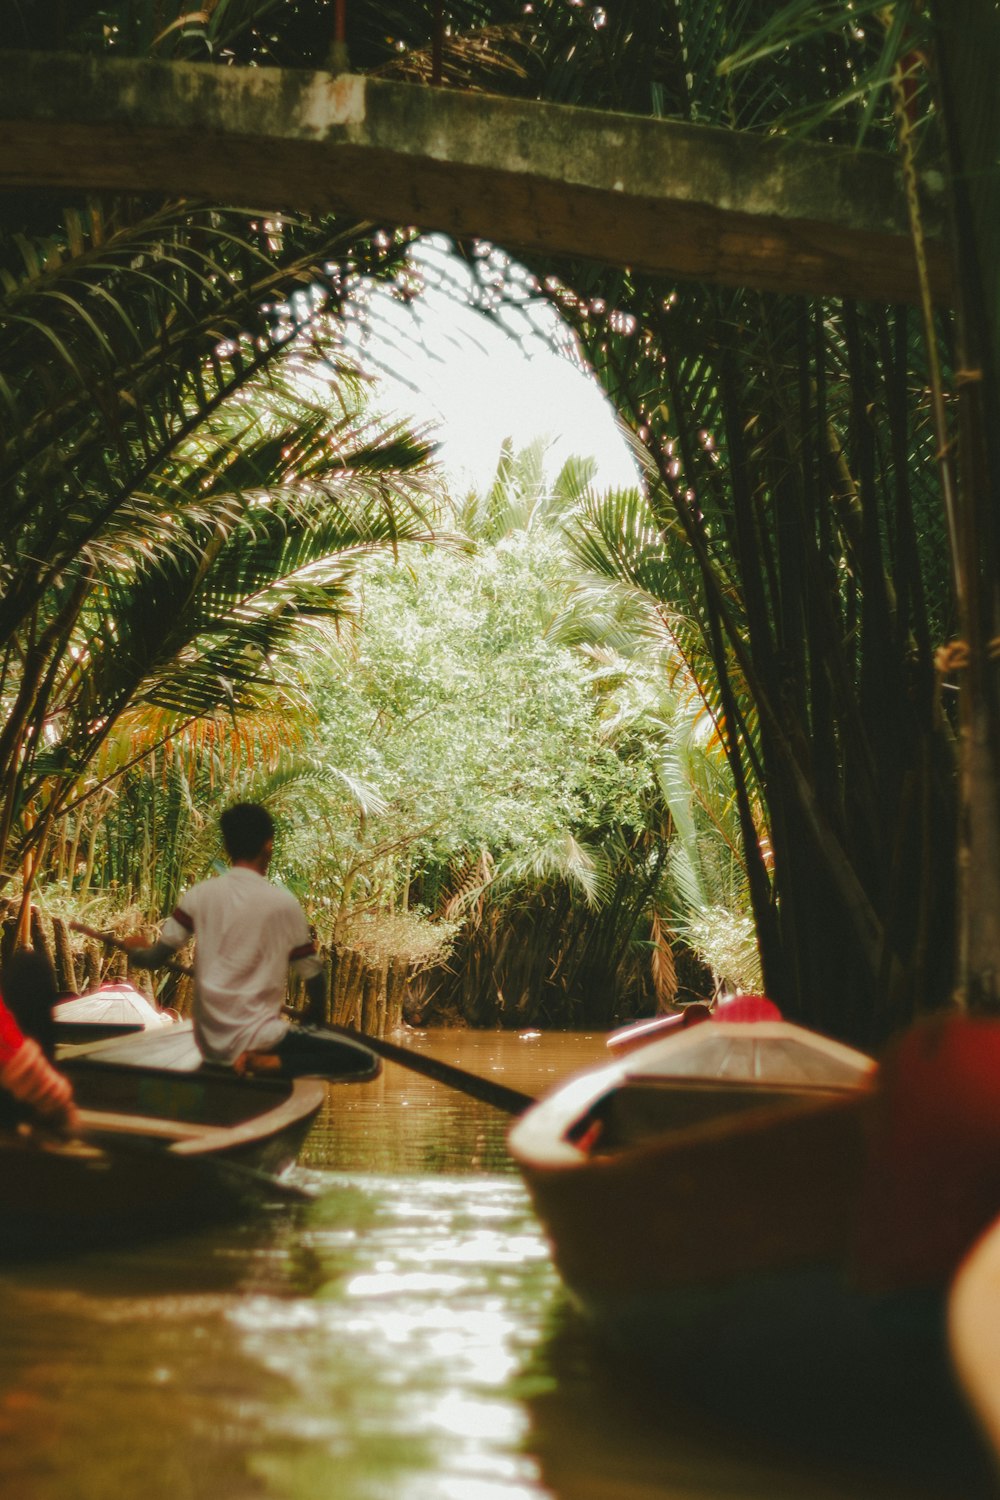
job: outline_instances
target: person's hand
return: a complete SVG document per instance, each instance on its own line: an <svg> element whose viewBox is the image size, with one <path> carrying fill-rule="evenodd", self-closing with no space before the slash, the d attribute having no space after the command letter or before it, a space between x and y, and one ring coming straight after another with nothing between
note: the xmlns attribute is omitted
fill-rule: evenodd
<svg viewBox="0 0 1000 1500"><path fill-rule="evenodd" d="M14 1099L28 1108L39 1125L58 1134L72 1135L78 1127L78 1118L71 1085L68 1079L49 1063L34 1038L25 1038L17 1050L0 1071L0 1084Z"/></svg>
<svg viewBox="0 0 1000 1500"><path fill-rule="evenodd" d="M69 1099L54 1105L49 1114L39 1118L45 1128L57 1135L67 1138L71 1138L78 1134L80 1127L78 1111L74 1100L71 1096Z"/></svg>
<svg viewBox="0 0 1000 1500"><path fill-rule="evenodd" d="M124 951L127 965L131 966L133 962L132 955L138 953L149 954L155 944L156 939L152 939L141 933L133 933L121 941L120 948ZM144 967L149 961L144 959L139 961L139 966Z"/></svg>

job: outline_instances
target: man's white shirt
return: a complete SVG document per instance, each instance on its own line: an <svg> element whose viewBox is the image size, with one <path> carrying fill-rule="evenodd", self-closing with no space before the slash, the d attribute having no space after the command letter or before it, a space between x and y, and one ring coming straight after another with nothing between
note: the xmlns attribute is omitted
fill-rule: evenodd
<svg viewBox="0 0 1000 1500"><path fill-rule="evenodd" d="M289 1029L282 1013L290 964L305 980L323 971L304 914L296 898L247 866L235 866L222 875L193 886L182 897L160 932L161 941L176 949L195 936L195 981L194 1028L200 1051L211 1061L231 1063L245 1050L266 1050L275 1046Z"/></svg>

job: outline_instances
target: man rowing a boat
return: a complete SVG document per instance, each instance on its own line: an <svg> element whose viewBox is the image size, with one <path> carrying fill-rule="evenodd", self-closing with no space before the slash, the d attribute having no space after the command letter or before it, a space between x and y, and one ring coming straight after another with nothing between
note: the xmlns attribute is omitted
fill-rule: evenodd
<svg viewBox="0 0 1000 1500"><path fill-rule="evenodd" d="M324 970L298 900L266 878L273 852L274 824L266 808L246 801L227 808L220 820L223 841L232 865L227 872L189 888L163 925L158 940L150 946L141 934L125 939L130 963L141 968L157 968L189 940L196 937L193 1021L197 1043L206 1060L231 1065L239 1073L273 1071L291 1075L326 1072L340 1044L303 1028L292 1028L282 1013L289 966L305 980L309 1019L320 1023L325 1013L326 985Z"/></svg>

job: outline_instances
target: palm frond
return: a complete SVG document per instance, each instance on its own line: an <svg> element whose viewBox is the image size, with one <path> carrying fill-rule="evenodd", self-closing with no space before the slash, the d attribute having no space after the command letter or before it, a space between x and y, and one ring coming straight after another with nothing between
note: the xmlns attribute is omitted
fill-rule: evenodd
<svg viewBox="0 0 1000 1500"><path fill-rule="evenodd" d="M499 887L543 886L554 881L564 882L579 891L589 906L598 908L607 897L609 885L606 861L600 851L586 847L569 832L553 832L549 839L524 848L510 851L498 861L492 877L492 884Z"/></svg>

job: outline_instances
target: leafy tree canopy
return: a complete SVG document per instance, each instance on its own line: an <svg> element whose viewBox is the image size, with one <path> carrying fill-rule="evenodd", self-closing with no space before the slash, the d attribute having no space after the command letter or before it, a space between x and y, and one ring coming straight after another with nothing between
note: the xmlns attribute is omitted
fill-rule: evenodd
<svg viewBox="0 0 1000 1500"><path fill-rule="evenodd" d="M545 632L555 617L569 562L559 534L521 531L467 554L435 548L404 564L377 563L366 572L363 630L310 669L311 691L319 723L310 753L343 774L346 819L337 844L342 866L391 849L394 868L423 869L425 878L443 878L448 865L485 847L494 858L567 839L585 842L607 827L641 823L654 776L648 743L637 742L624 758L602 732L600 700L594 694L588 660ZM365 811L347 790L360 784L375 791ZM365 880L379 879L369 866Z"/></svg>

